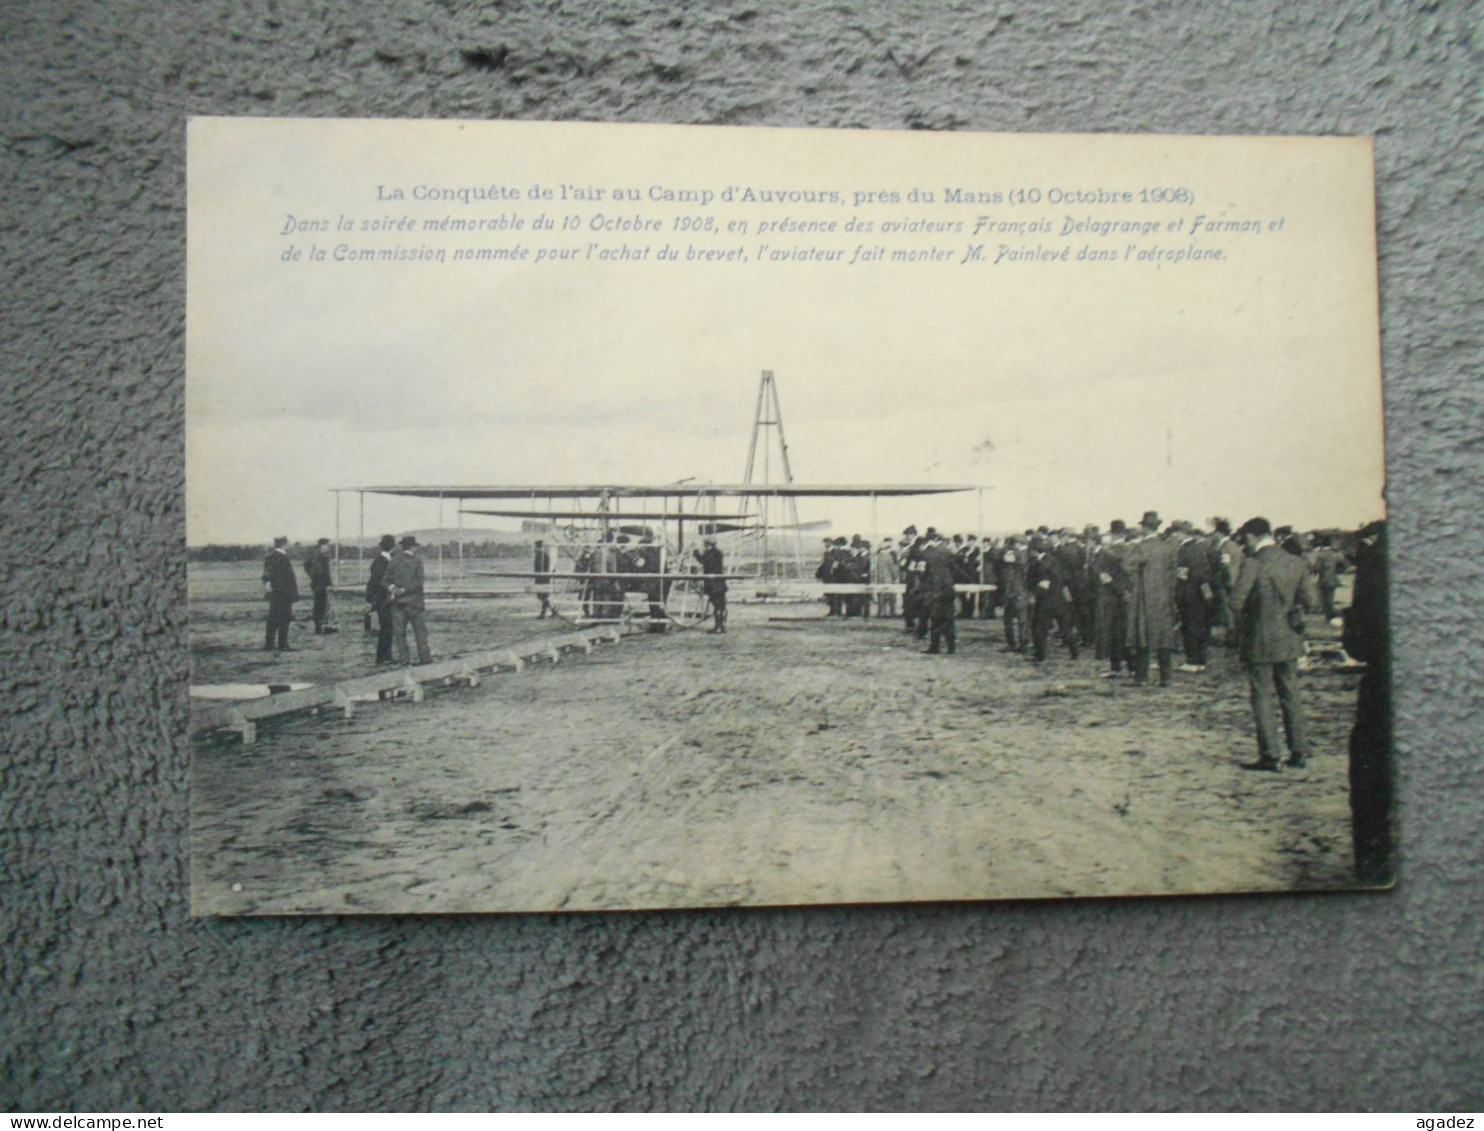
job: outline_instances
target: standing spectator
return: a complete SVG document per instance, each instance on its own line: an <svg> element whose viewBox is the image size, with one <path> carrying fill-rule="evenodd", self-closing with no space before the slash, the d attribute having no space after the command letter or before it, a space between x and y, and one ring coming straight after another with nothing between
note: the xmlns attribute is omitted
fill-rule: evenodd
<svg viewBox="0 0 1484 1131"><path fill-rule="evenodd" d="M884 537L873 558L872 582L876 587L900 585L901 573L899 557L890 537ZM877 589L877 616L882 617L895 617L897 613L897 597L894 590Z"/></svg>
<svg viewBox="0 0 1484 1131"><path fill-rule="evenodd" d="M1214 620L1224 628L1224 644L1228 647L1235 646L1236 640L1234 616L1230 604L1230 596L1241 567L1245 554L1239 540L1233 537L1230 522L1225 517L1212 518L1213 532L1211 542L1216 612Z"/></svg>
<svg viewBox="0 0 1484 1131"><path fill-rule="evenodd" d="M966 537L963 547L957 554L961 575L966 579L965 584L980 584L982 580L981 570L982 552L976 535L971 534ZM982 594L976 591L962 594L959 598L959 617L969 619L976 617L980 606Z"/></svg>
<svg viewBox="0 0 1484 1131"><path fill-rule="evenodd" d="M647 630L652 633L662 633L668 630L668 621L665 609L665 593L662 581L658 577L641 582L648 601L649 616ZM633 572L658 575L661 571L661 555L652 533L647 530L640 537L640 542L632 553L631 559Z"/></svg>
<svg viewBox="0 0 1484 1131"><path fill-rule="evenodd" d="M409 665L408 626L412 627L417 645L419 665L432 663L425 620L424 565L417 553L418 542L415 536L408 534L401 539L400 550L392 559L385 578L392 605L394 641L397 663L403 666Z"/></svg>
<svg viewBox="0 0 1484 1131"><path fill-rule="evenodd" d="M594 598L594 582L584 577L579 584L578 598L580 602L583 617L588 618L596 616ZM584 546L574 562L574 573L585 574L596 572L598 568L597 559L591 546Z"/></svg>
<svg viewBox="0 0 1484 1131"><path fill-rule="evenodd" d="M1148 683L1151 655L1157 660L1161 686L1169 686L1172 676L1174 650L1177 644L1175 597L1177 550L1172 542L1159 536L1160 517L1155 511L1146 511L1141 521L1141 537L1129 545L1123 560L1129 582L1127 610L1127 640L1134 682L1141 685Z"/></svg>
<svg viewBox="0 0 1484 1131"><path fill-rule="evenodd" d="M1304 655L1303 610L1311 602L1307 561L1277 546L1268 520L1256 516L1243 525L1239 531L1248 552L1232 594L1232 606L1237 620L1240 655L1248 673L1258 744L1258 760L1247 768L1274 771L1280 768L1280 746L1272 696L1275 689L1289 755L1288 765L1301 769L1310 753L1306 720L1298 683L1298 660Z"/></svg>
<svg viewBox="0 0 1484 1131"><path fill-rule="evenodd" d="M704 552L693 550L693 555L700 564L703 576L703 589L713 610L714 627L709 632L722 634L726 633L728 584L724 576L724 556L714 537L705 537L704 542Z"/></svg>
<svg viewBox="0 0 1484 1131"><path fill-rule="evenodd" d="M1189 673L1205 672L1207 664L1207 646L1210 630L1208 614L1213 594L1210 547L1189 522L1182 521L1176 524L1177 540L1176 600L1185 660L1179 670Z"/></svg>
<svg viewBox="0 0 1484 1131"><path fill-rule="evenodd" d="M979 619L994 619L999 601L999 557L1003 549L1002 544L986 536L981 545L980 570L980 580L987 588L980 594Z"/></svg>
<svg viewBox="0 0 1484 1131"><path fill-rule="evenodd" d="M839 555L836 540L829 538L824 538L822 558L815 574L816 578L826 586L838 584ZM826 591L827 616L832 617L840 616L842 612L842 600L839 594Z"/></svg>
<svg viewBox="0 0 1484 1131"><path fill-rule="evenodd" d="M1026 545L1013 535L1006 538L1002 551L996 559L996 573L997 594L1001 603L1006 651L1025 653L1028 646L1027 617L1027 552Z"/></svg>
<svg viewBox="0 0 1484 1131"><path fill-rule="evenodd" d="M869 543L858 535L853 535L848 552L841 561L841 578L844 583L865 588L870 582L871 556ZM846 596L844 608L846 617L854 616L869 619L871 600L869 592L856 592Z"/></svg>
<svg viewBox="0 0 1484 1131"><path fill-rule="evenodd" d="M939 654L945 644L948 655L956 653L956 604L954 587L958 576L957 562L953 553L933 529L929 528L924 537L924 545L921 551L921 583L919 595L930 630L930 642L926 654Z"/></svg>
<svg viewBox="0 0 1484 1131"><path fill-rule="evenodd" d="M1047 657L1050 630L1054 622L1068 648L1071 660L1078 658L1078 638L1073 613L1073 595L1067 579L1064 560L1044 534L1031 539L1029 561L1027 569L1027 592L1032 603L1031 630L1034 663L1043 663Z"/></svg>
<svg viewBox="0 0 1484 1131"><path fill-rule="evenodd" d="M1112 520L1107 541L1098 547L1092 563L1093 581L1097 584L1095 650L1096 658L1109 660L1110 670L1104 678L1114 678L1122 674L1127 653L1126 632L1127 613L1126 606L1128 583L1123 563L1125 524L1122 520Z"/></svg>
<svg viewBox="0 0 1484 1131"><path fill-rule="evenodd" d="M923 568L922 553L925 539L918 535L915 525L909 525L903 532L903 539L912 539L901 556L904 587L903 612L906 632L922 639L926 634L926 618L921 609L920 592Z"/></svg>
<svg viewBox="0 0 1484 1131"><path fill-rule="evenodd" d="M376 613L378 630L375 661L378 666L392 663L393 635L393 609L386 579L396 541L391 534L381 536L377 554L371 561L369 576L365 591L365 599Z"/></svg>
<svg viewBox="0 0 1484 1131"><path fill-rule="evenodd" d="M315 635L323 635L327 631L326 622L329 606L331 582L330 545L328 538L320 538L315 547L304 560L303 567L308 577L313 597L312 617Z"/></svg>
<svg viewBox="0 0 1484 1131"><path fill-rule="evenodd" d="M554 615L549 599L551 561L550 552L545 548L543 539L535 539L533 547L533 560L534 582L540 603L538 619L544 619L549 615Z"/></svg>
<svg viewBox="0 0 1484 1131"><path fill-rule="evenodd" d="M1077 543L1079 550L1079 559L1069 587L1073 595L1074 613L1080 641L1084 643L1094 641L1097 629L1097 601L1099 585L1094 563L1103 542L1101 530L1096 524L1086 524Z"/></svg>
<svg viewBox="0 0 1484 1131"><path fill-rule="evenodd" d="M267 614L264 651L294 651L288 643L288 629L292 620L293 606L299 595L295 573L287 552L288 540L285 535L274 538L273 548L265 558L262 579L269 606Z"/></svg>

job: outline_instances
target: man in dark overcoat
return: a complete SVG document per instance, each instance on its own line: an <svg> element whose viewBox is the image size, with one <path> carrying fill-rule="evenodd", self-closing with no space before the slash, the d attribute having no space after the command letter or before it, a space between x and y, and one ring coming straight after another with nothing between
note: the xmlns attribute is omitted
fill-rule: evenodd
<svg viewBox="0 0 1484 1131"><path fill-rule="evenodd" d="M396 541L393 535L388 534L381 537L376 555L371 561L368 580L365 591L365 599L375 612L377 618L378 630L375 658L375 664L383 665L392 663L393 639L393 618L391 597L386 584L386 578Z"/></svg>
<svg viewBox="0 0 1484 1131"><path fill-rule="evenodd" d="M956 554L959 562L961 575L965 578L967 584L982 584L982 551L976 535L971 534L967 536L962 547ZM959 616L965 618L972 618L978 615L983 594L978 592L960 594L959 599Z"/></svg>
<svg viewBox="0 0 1484 1131"><path fill-rule="evenodd" d="M1034 663L1043 663L1047 657L1050 631L1054 623L1060 632L1073 660L1078 658L1078 637L1073 614L1073 596L1067 579L1065 562L1045 536L1038 535L1031 541L1029 562L1027 568L1027 591L1032 602L1031 619L1031 633Z"/></svg>
<svg viewBox="0 0 1484 1131"><path fill-rule="evenodd" d="M1176 523L1177 561L1176 601L1185 659L1180 670L1189 673L1205 672L1207 662L1207 644L1210 632L1209 616L1210 602L1214 594L1209 544L1201 538L1189 522Z"/></svg>
<svg viewBox="0 0 1484 1131"><path fill-rule="evenodd" d="M299 595L295 572L287 552L288 540L286 536L275 537L273 548L265 558L262 576L265 594L269 602L266 624L264 650L293 651L288 642L288 629L292 620L293 606Z"/></svg>
<svg viewBox="0 0 1484 1131"><path fill-rule="evenodd" d="M1107 540L1097 547L1092 563L1093 581L1097 584L1094 646L1096 658L1109 660L1110 670L1105 678L1112 678L1122 673L1127 656L1126 634L1128 581L1123 561L1126 526L1122 520L1112 520Z"/></svg>
<svg viewBox="0 0 1484 1131"><path fill-rule="evenodd" d="M724 557L714 537L705 537L703 551L692 551L701 568L703 590L712 608L714 624L711 633L725 633L727 622L727 600L728 586L725 578Z"/></svg>
<svg viewBox="0 0 1484 1131"><path fill-rule="evenodd" d="M930 528L924 536L924 545L920 553L922 566L919 598L929 625L930 639L926 654L938 654L945 646L948 654L956 653L956 600L954 587L959 576L958 563L952 550L943 542L934 529Z"/></svg>
<svg viewBox="0 0 1484 1131"><path fill-rule="evenodd" d="M840 560L835 540L831 538L824 538L822 557L815 573L816 578L828 587L839 583L838 573ZM842 614L843 603L840 595L835 593L826 593L827 616L836 617Z"/></svg>
<svg viewBox="0 0 1484 1131"><path fill-rule="evenodd" d="M320 538L315 547L304 560L303 567L308 577L313 597L312 617L315 635L325 634L332 579L330 557L330 544L328 538Z"/></svg>
<svg viewBox="0 0 1484 1131"><path fill-rule="evenodd" d="M1178 643L1175 598L1177 547L1168 539L1159 536L1160 518L1156 512L1147 511L1141 522L1142 536L1129 544L1123 560L1129 584L1127 606L1127 643L1134 682L1139 685L1148 683L1151 656L1157 660L1161 686L1168 686L1172 679L1174 651Z"/></svg>
<svg viewBox="0 0 1484 1131"><path fill-rule="evenodd" d="M845 583L864 587L870 585L871 560L869 543L856 534L852 539L847 553L842 560L841 577ZM869 593L854 593L847 596L845 604L845 615L866 618L870 615L871 598Z"/></svg>
<svg viewBox="0 0 1484 1131"><path fill-rule="evenodd" d="M533 544L533 571L535 575L533 579L540 605L537 619L544 619L550 615L555 615L550 603L550 586L551 556L542 539L536 539Z"/></svg>
<svg viewBox="0 0 1484 1131"><path fill-rule="evenodd" d="M926 635L926 620L921 611L920 592L923 568L922 555L924 540L913 524L904 529L902 538L911 540L902 556L902 567L904 588L903 609L905 631L921 639Z"/></svg>
<svg viewBox="0 0 1484 1131"><path fill-rule="evenodd" d="M1215 612L1211 619L1213 626L1218 624L1224 629L1224 646L1234 647L1236 643L1235 625L1230 605L1230 596L1245 555L1240 540L1233 536L1230 522L1221 516L1212 519L1213 531L1210 542L1215 596Z"/></svg>
<svg viewBox="0 0 1484 1131"><path fill-rule="evenodd" d="M1009 536L995 559L997 594L1002 608L1006 651L1026 652L1028 646L1027 617L1027 543L1014 536Z"/></svg>

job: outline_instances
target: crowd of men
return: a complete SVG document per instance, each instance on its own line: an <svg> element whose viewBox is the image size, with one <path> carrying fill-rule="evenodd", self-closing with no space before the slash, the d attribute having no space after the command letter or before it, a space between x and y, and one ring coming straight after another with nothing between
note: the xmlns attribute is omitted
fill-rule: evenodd
<svg viewBox="0 0 1484 1131"><path fill-rule="evenodd" d="M1249 677L1258 744L1257 770L1303 767L1311 748L1298 682L1306 610L1336 619L1334 595L1348 560L1322 535L1311 538L1255 517L1234 532L1226 519L1213 519L1209 531L1182 520L1165 524L1150 510L1135 527L1114 520L1106 533L1094 525L1077 531L1044 527L993 541L908 527L899 540L884 539L874 550L861 538L828 540L816 577L833 585L902 583L905 630L926 641L925 654L955 653L957 646L956 622L960 617L1000 618L1005 649L1045 663L1054 636L1075 661L1085 648L1109 666L1104 678L1128 677L1136 684L1148 684L1153 668L1162 687L1172 682L1177 652L1182 673L1204 673L1213 640L1238 648ZM833 592L828 594L829 616L869 616L873 597L877 616L895 616L894 595Z"/></svg>
<svg viewBox="0 0 1484 1131"><path fill-rule="evenodd" d="M1134 528L1115 519L1106 532L1093 525L1081 530L1041 528L998 539L907 528L899 539L884 538L874 549L863 537L827 539L816 577L831 585L905 586L899 615L895 590L870 594L827 593L829 617L903 617L907 630L928 641L927 653L955 650L953 621L966 618L1001 619L1005 649L1044 662L1054 634L1075 659L1087 648L1109 664L1108 678L1126 675L1144 683L1156 664L1160 683L1170 683L1177 651L1183 672L1204 672L1213 640L1236 644L1236 613L1231 604L1248 550L1247 539L1219 517L1205 531L1184 520L1164 524L1152 510ZM1334 596L1348 560L1323 534L1307 537L1282 526L1267 533L1276 545L1305 562L1304 608L1337 619Z"/></svg>

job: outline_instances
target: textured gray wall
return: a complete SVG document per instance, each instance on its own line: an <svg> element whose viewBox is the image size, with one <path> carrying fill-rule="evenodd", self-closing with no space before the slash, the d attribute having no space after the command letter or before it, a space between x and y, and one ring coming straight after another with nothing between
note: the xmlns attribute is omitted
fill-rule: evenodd
<svg viewBox="0 0 1484 1131"><path fill-rule="evenodd" d="M459 5L408 0L372 14L362 2L262 3L12 0L0 7L4 118L4 321L0 712L3 721L0 1098L20 1109L575 1107L1441 1108L1484 1105L1479 856L1481 503L1479 5L1469 4L1068 4L757 3ZM187 919L182 387L185 116L197 114L486 117L1043 131L1341 133L1376 134L1402 772L1403 882L1388 895L553 917L197 922Z"/></svg>

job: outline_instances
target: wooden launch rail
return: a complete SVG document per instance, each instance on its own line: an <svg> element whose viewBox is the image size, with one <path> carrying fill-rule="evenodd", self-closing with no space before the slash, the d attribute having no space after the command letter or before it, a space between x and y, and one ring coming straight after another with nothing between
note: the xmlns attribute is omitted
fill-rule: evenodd
<svg viewBox="0 0 1484 1131"><path fill-rule="evenodd" d="M502 671L521 671L528 663L546 660L557 664L564 654L576 651L591 652L597 643L618 643L623 633L613 624L527 642L514 647L469 654L450 660L381 672L333 683L237 702L215 704L192 708L189 729L191 736L219 730L236 730L246 746L256 741L257 721L291 713L328 707L342 710L345 718L352 718L357 703L369 703L385 698L404 696L421 703L428 685L459 683L477 687L482 675Z"/></svg>

